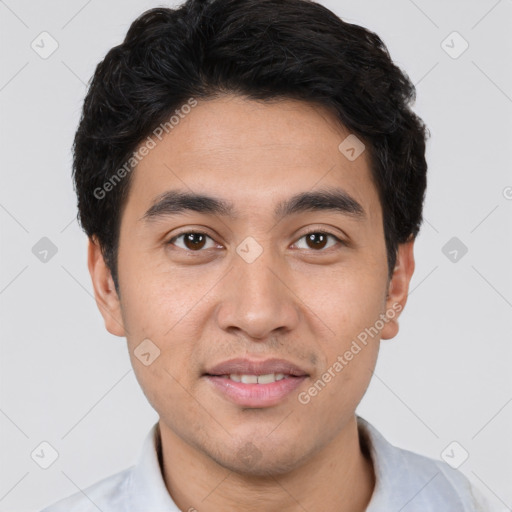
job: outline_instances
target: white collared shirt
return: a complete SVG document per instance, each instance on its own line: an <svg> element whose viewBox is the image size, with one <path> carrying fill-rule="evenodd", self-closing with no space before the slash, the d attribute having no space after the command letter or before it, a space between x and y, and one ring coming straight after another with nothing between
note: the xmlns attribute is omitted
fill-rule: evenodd
<svg viewBox="0 0 512 512"><path fill-rule="evenodd" d="M465 476L445 463L393 446L369 422L356 415L359 431L371 453L376 480L374 491L366 512L491 512L491 509L481 493L472 486ZM125 512L180 512L167 490L163 479L159 462L160 440L156 422L147 435L138 461L136 465L108 477L46 508L41 512Z"/></svg>

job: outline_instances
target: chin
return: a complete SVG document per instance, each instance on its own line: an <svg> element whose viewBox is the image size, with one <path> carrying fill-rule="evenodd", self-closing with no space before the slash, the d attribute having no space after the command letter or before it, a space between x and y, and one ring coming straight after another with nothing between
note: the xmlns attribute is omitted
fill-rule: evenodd
<svg viewBox="0 0 512 512"><path fill-rule="evenodd" d="M307 457L302 443L297 443L293 446L284 446L282 443L278 446L273 442L266 440L266 446L263 444L265 439L260 439L258 443L250 441L242 441L238 449L233 452L231 446L223 453L209 454L218 464L227 469L242 476L261 477L277 476L289 473L296 469ZM297 453L297 445L301 449L303 453Z"/></svg>

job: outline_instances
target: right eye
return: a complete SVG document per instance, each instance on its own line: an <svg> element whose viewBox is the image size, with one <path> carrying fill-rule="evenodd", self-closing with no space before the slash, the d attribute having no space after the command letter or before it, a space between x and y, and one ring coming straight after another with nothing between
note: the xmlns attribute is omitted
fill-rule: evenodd
<svg viewBox="0 0 512 512"><path fill-rule="evenodd" d="M168 244L174 245L184 250L191 252L199 252L204 249L208 239L214 243L210 246L205 248L211 248L216 246L212 238L204 233L200 232L192 231L188 231L177 235L168 241ZM181 239L183 240L182 245L175 243L177 241Z"/></svg>

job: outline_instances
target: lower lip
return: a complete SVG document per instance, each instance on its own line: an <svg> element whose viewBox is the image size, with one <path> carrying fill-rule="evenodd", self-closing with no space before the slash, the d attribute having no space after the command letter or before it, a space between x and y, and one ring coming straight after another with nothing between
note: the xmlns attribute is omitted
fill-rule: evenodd
<svg viewBox="0 0 512 512"><path fill-rule="evenodd" d="M214 376L206 376L207 380L211 382L214 387L221 392L223 396L227 398L234 403L241 406L258 408L277 405L296 389L306 378L306 376L285 378L275 382L266 384L246 384L234 381L229 378Z"/></svg>

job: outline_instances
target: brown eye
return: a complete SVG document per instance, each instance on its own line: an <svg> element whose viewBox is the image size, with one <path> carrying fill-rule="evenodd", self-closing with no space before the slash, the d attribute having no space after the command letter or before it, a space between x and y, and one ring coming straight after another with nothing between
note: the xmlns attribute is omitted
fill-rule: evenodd
<svg viewBox="0 0 512 512"><path fill-rule="evenodd" d="M331 238L335 242L328 247L331 247L337 243L341 243L341 240L335 236L329 233L318 231L320 232L314 232L308 233L302 237L301 237L300 241L304 239L306 243L306 247L298 247L301 249L312 249L317 251L321 251L322 249L326 248Z"/></svg>
<svg viewBox="0 0 512 512"><path fill-rule="evenodd" d="M204 248L205 248L208 239L214 242L209 236L203 233L197 232L187 232L179 235L173 238L168 243L189 251L197 252ZM182 239L182 245L174 243L179 240Z"/></svg>
<svg viewBox="0 0 512 512"><path fill-rule="evenodd" d="M320 249L324 248L327 242L327 237L325 234L321 233L314 233L306 235L306 239L309 246L312 248L316 249Z"/></svg>

